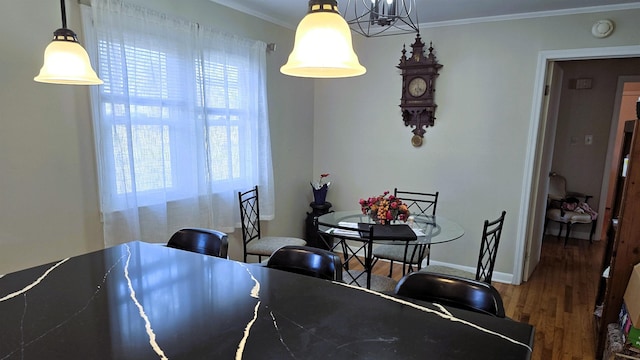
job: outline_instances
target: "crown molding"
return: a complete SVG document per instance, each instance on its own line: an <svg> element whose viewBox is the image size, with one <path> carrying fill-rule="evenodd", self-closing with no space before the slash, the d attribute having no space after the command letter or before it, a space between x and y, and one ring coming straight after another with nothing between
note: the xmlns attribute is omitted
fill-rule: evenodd
<svg viewBox="0 0 640 360"><path fill-rule="evenodd" d="M640 2L634 2L623 4L607 5L586 7L544 11L492 16L461 19L426 22L420 22L420 28L433 28L437 27L462 25L491 22L538 18L547 17L592 13L638 9L640 8ZM286 28L294 30L298 23L293 24L274 17L241 4L234 0L209 0L213 2L261 19ZM302 14L299 20L305 15ZM395 32L391 31L390 35Z"/></svg>

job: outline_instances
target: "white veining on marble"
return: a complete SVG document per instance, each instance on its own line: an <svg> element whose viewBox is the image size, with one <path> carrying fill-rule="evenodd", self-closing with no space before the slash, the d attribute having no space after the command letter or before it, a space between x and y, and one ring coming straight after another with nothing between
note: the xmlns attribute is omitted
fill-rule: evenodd
<svg viewBox="0 0 640 360"><path fill-rule="evenodd" d="M334 282L332 283L355 289L364 291L383 298L409 306L422 311L435 314L441 317L441 318L449 320L453 322L458 322L474 328L478 330L501 338L514 344L522 346L532 352L532 348L526 344L491 330L485 328L465 320L454 317L451 313L447 311L441 312L430 309L405 300L381 293L376 291L340 282ZM437 306L440 304L433 304Z"/></svg>
<svg viewBox="0 0 640 360"><path fill-rule="evenodd" d="M129 276L129 266L131 255L130 247L125 244L127 250L128 256L125 264L124 271L125 279L126 277L130 295L130 297L138 309L140 316L145 322L145 329L149 337L149 342L154 351L159 355L161 359L168 359L156 341L156 336L151 326L150 320L144 310L144 307L140 303L136 297L136 294Z"/></svg>
<svg viewBox="0 0 640 360"><path fill-rule="evenodd" d="M260 284L258 280L254 276L251 272L249 268L243 264L240 264L243 266L254 282L254 285L251 290L250 296L259 300L254 307L254 313L253 317L245 327L243 337L238 345L235 358L237 360L243 359L242 358L244 350L251 328L257 319L258 313L259 308L261 303L259 296L260 288Z"/></svg>
<svg viewBox="0 0 640 360"><path fill-rule="evenodd" d="M354 344L365 343L375 342L378 343L382 342L383 343L392 343L396 342L401 339L397 337L392 337L390 338L380 338L364 339L342 344L336 347L336 349L340 349L344 347L350 346Z"/></svg>
<svg viewBox="0 0 640 360"><path fill-rule="evenodd" d="M63 321L52 328L42 333L37 337L25 343L23 339L20 345L20 351L24 353L25 348L38 341L55 330L65 325L88 308L89 304L91 304L101 290L103 285L112 271L124 258L124 255L107 270L103 276L101 284L97 285L96 289L92 295L87 301L84 306L68 317ZM27 301L26 299L27 295L26 291L22 291L25 301L22 320L21 318L21 332L24 328L23 325L24 319L26 315ZM4 360L19 350L17 349L8 354L0 360ZM58 266L70 258L68 258L55 265ZM41 278L42 278L47 274L45 273ZM54 269L52 267L49 271Z"/></svg>
<svg viewBox="0 0 640 360"><path fill-rule="evenodd" d="M297 359L295 355L290 349L285 342L283 338L275 316L271 310L269 313L272 319L273 323L275 329L278 334L280 341L289 353L293 359Z"/></svg>
<svg viewBox="0 0 640 360"><path fill-rule="evenodd" d="M68 258L67 258L60 261L50 268L42 275L32 283L20 290L13 293L9 294L4 297L0 298L0 302L7 300L19 295L28 291L39 284L48 274L56 268L61 265L68 260L70 259Z"/></svg>
<svg viewBox="0 0 640 360"><path fill-rule="evenodd" d="M454 316L442 305L437 303L433 303L434 306L438 307L441 311L449 316Z"/></svg>
<svg viewBox="0 0 640 360"><path fill-rule="evenodd" d="M23 296L24 302L23 313L21 317L20 326L20 339L21 359L25 358L24 357L24 327L24 322L27 312L27 299L26 292Z"/></svg>

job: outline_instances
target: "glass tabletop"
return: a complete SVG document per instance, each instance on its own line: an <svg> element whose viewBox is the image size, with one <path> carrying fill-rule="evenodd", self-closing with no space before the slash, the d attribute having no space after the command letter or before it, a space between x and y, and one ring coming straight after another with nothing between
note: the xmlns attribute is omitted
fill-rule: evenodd
<svg viewBox="0 0 640 360"><path fill-rule="evenodd" d="M392 224L406 224L411 226L417 236L417 240L410 242L416 244L434 244L448 242L459 238L464 235L464 230L459 224L440 215L433 216L414 216L413 223L409 222L397 221L388 226L395 226ZM357 211L336 211L325 214L318 217L318 227L320 231L339 237L354 239L358 240L357 223L374 223L370 217ZM390 244L406 244L406 240L374 240L375 243ZM354 231L332 228L335 226L354 228Z"/></svg>

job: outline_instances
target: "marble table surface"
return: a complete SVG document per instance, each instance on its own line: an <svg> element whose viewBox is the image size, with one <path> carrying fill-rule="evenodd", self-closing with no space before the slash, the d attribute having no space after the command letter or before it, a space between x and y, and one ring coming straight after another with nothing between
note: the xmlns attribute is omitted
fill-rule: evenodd
<svg viewBox="0 0 640 360"><path fill-rule="evenodd" d="M0 278L0 359L427 359L530 359L534 328L526 324L427 303L418 304L369 290L243 263L140 242L126 244L8 274Z"/></svg>

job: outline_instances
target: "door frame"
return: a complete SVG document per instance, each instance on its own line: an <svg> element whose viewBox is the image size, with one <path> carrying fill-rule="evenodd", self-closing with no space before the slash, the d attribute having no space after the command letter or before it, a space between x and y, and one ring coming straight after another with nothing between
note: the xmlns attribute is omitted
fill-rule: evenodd
<svg viewBox="0 0 640 360"><path fill-rule="evenodd" d="M543 51L539 52L533 92L532 109L530 117L527 144L527 150L524 163L524 168L518 224L514 266L512 283L516 285L522 283L525 260L530 262L537 259L526 258L525 254L528 244L528 234L542 233L543 225L543 220L540 214L545 204L536 202L540 189L532 184L537 184L536 177L540 172L541 168L540 159L541 154L536 152L536 148L543 145L546 121L543 111L545 102L544 97L547 73L550 63L556 61L636 57L640 57L640 46L622 46L616 47L591 48ZM533 268L536 264L528 263L529 268Z"/></svg>

